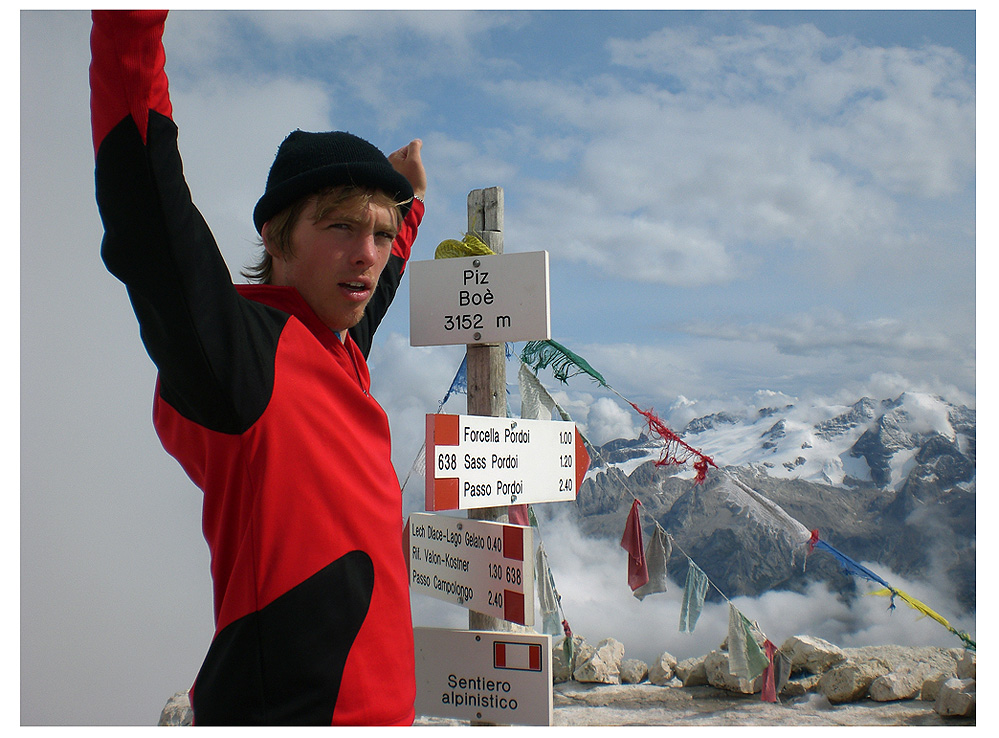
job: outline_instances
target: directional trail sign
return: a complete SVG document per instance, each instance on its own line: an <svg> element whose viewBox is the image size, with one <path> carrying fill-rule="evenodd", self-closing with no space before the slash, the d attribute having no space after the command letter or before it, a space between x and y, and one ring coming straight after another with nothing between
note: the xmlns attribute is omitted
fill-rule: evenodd
<svg viewBox="0 0 999 738"><path fill-rule="evenodd" d="M416 627L414 631L417 691L416 714L506 725L551 725L553 721L553 689L551 673L551 635L487 631L472 631Z"/></svg>
<svg viewBox="0 0 999 738"><path fill-rule="evenodd" d="M409 561L409 576L411 589L467 608L486 615L528 626L534 624L534 549L533 530L529 527L414 512L408 522L406 549Z"/></svg>
<svg viewBox="0 0 999 738"><path fill-rule="evenodd" d="M410 343L414 346L495 343L551 339L548 252L540 251L410 262Z"/></svg>
<svg viewBox="0 0 999 738"><path fill-rule="evenodd" d="M428 414L426 424L426 511L467 509L574 500L588 467L589 457L574 422L501 418L484 416Z"/></svg>

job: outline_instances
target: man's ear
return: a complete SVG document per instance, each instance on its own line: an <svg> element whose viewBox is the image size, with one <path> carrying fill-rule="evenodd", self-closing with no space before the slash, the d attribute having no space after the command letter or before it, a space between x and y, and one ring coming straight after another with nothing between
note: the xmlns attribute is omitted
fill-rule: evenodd
<svg viewBox="0 0 999 738"><path fill-rule="evenodd" d="M283 250L271 235L270 230L270 220L263 225L261 232L261 237L265 251L271 258L272 269L278 265L286 262L294 255L289 251Z"/></svg>
<svg viewBox="0 0 999 738"><path fill-rule="evenodd" d="M270 220L264 223L261 229L261 237L265 251L273 258L280 258L283 256L280 249L279 249L270 236Z"/></svg>

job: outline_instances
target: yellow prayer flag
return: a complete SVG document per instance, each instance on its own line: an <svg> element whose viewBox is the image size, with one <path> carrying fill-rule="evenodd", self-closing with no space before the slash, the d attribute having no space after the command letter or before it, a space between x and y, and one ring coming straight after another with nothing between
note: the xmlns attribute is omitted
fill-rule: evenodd
<svg viewBox="0 0 999 738"><path fill-rule="evenodd" d="M870 594L880 596L890 596L894 594L899 597L911 607L922 613L926 616L929 616L949 629L954 630L947 620L923 603L900 590L890 590L885 588L869 593Z"/></svg>

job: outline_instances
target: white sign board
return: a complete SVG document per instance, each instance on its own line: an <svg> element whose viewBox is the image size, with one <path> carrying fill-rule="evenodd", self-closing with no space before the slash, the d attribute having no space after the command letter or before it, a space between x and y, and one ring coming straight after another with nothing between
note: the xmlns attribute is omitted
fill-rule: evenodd
<svg viewBox="0 0 999 738"><path fill-rule="evenodd" d="M573 500L589 465L589 457L574 422L502 418L483 416L428 414L426 424L426 511L479 508Z"/></svg>
<svg viewBox="0 0 999 738"><path fill-rule="evenodd" d="M504 632L455 630L417 627L414 631L417 683L416 714L506 725L551 725L553 721L553 689L551 673L551 636Z"/></svg>
<svg viewBox="0 0 999 738"><path fill-rule="evenodd" d="M548 252L540 251L410 262L410 341L413 346L495 343L551 339Z"/></svg>
<svg viewBox="0 0 999 738"><path fill-rule="evenodd" d="M411 589L445 601L457 604L485 615L529 626L534 624L534 551L533 530L529 527L414 512L408 522L406 549L409 560L409 576Z"/></svg>

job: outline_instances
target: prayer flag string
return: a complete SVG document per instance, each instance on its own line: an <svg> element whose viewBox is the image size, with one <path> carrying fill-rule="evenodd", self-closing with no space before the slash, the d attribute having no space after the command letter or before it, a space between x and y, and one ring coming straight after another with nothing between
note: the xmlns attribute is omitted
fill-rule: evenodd
<svg viewBox="0 0 999 738"><path fill-rule="evenodd" d="M628 552L628 584L633 592L649 582L649 574L645 557L645 551L639 509L641 502L636 498L633 502L627 521L625 530L619 545Z"/></svg>
<svg viewBox="0 0 999 738"><path fill-rule="evenodd" d="M673 465L681 466L691 459L695 459L692 465L695 471L695 484L701 484L706 480L708 465L718 468L715 462L709 457L689 445L663 423L651 410L647 411L643 410L628 400L629 405L637 412L646 418L650 432L661 437L665 444L660 460L655 463L657 467Z"/></svg>
<svg viewBox="0 0 999 738"><path fill-rule="evenodd" d="M813 548L823 550L832 555L838 560L842 568L848 573L880 584L889 589L892 589L890 585L878 575L831 546L823 540L816 540ZM894 606L892 603L892 610Z"/></svg>
<svg viewBox="0 0 999 738"><path fill-rule="evenodd" d="M564 384L571 377L585 373L599 384L620 397L646 420L650 432L663 440L664 445L661 457L655 465L660 466L674 465L682 466L693 459L692 465L695 472L695 483L700 484L705 481L709 465L716 468L715 462L708 456L686 443L650 410L644 410L609 385L602 375L587 361L561 344L551 340L529 341L521 353L521 361L536 371L551 367L554 377Z"/></svg>
<svg viewBox="0 0 999 738"><path fill-rule="evenodd" d="M976 642L972 640L968 634L958 630L951 625L947 620L920 601L898 589L887 588L868 593L872 595L898 597L911 607L941 624L951 632L959 637L966 645L969 649L976 650Z"/></svg>
<svg viewBox="0 0 999 738"><path fill-rule="evenodd" d="M972 650L976 650L976 643L967 633L957 630L944 618L923 603L891 585L869 569L863 566L819 538L817 530L814 530L809 542L813 549L817 548L834 556L847 573L881 584L884 588L868 594L890 597L889 607L890 611L895 609L895 597L902 599L906 604L941 624L958 637Z"/></svg>

